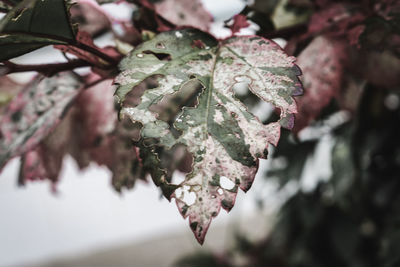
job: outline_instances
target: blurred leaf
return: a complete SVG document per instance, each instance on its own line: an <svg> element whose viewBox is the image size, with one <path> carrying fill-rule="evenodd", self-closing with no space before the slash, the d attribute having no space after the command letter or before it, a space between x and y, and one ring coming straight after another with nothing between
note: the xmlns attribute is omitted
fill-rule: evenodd
<svg viewBox="0 0 400 267"><path fill-rule="evenodd" d="M25 0L20 3L3 18L0 22L0 45L2 52L0 55L0 61L6 60L29 52L46 45L55 44L66 44L75 40L74 30L69 20L68 10L70 5L69 1L59 0Z"/></svg>
<svg viewBox="0 0 400 267"><path fill-rule="evenodd" d="M188 1L174 0L163 0L155 3L155 8L156 12L169 21L178 26L189 26L197 28L204 31L209 31L213 18L210 13L206 10L204 6L200 0L192 0Z"/></svg>
<svg viewBox="0 0 400 267"><path fill-rule="evenodd" d="M9 159L22 154L32 149L42 141L55 127L61 120L66 111L70 106L71 101L77 96L81 88L81 83L74 73L66 72L55 75L51 78L46 78L38 77L27 86L9 103L0 123L0 133L2 138L0 142L0 169Z"/></svg>
<svg viewBox="0 0 400 267"><path fill-rule="evenodd" d="M298 64L303 72L302 82L304 86L305 90L304 96L297 101L299 112L296 118L296 122L294 130L297 133L312 122L319 114L323 108L329 104L332 98L339 95L341 88L343 76L348 58L347 47L344 41L340 40L335 40L321 36L314 39L302 52L298 57Z"/></svg>
<svg viewBox="0 0 400 267"><path fill-rule="evenodd" d="M13 80L7 76L1 76L0 79L0 120L2 118L5 106L18 94L20 90L23 86L22 84L17 83Z"/></svg>
<svg viewBox="0 0 400 267"><path fill-rule="evenodd" d="M71 6L70 10L71 22L74 24L78 24L79 30L90 34L90 36L95 37L111 29L111 19L104 9L99 6L94 0L80 0L75 4Z"/></svg>

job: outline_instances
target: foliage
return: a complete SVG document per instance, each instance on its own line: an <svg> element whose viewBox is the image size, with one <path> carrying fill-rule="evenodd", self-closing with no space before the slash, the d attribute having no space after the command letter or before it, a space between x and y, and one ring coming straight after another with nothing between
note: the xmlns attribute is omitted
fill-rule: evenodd
<svg viewBox="0 0 400 267"><path fill-rule="evenodd" d="M209 33L212 18L199 1L163 0L159 1L137 0L122 1L66 0L0 0L0 11L6 13L0 22L1 123L0 128L0 169L13 157L21 157L19 185L29 180L48 179L56 184L65 154L72 155L82 169L92 162L107 166L112 172L112 184L117 191L132 188L137 179L146 180L149 175L168 200L175 198L180 213L186 218L199 243L203 243L212 218L218 215L221 207L228 211L233 207L238 189L249 190L257 171L259 158L267 158L268 143L276 146L271 161L286 164L273 164L266 174L267 180L276 179L283 188L289 182L300 184L307 160L327 135L332 139L331 161L332 175L328 180L320 181L311 191L305 192L300 189L282 206L277 224L269 236L256 241L238 238L238 246L226 255L240 254L244 266L396 266L399 260L394 250L399 244L397 222L400 200L398 196L399 152L398 135L400 70L400 4L395 0L347 1L303 0L255 1L225 23L232 33L228 39L219 40ZM14 58L48 45L64 54L66 62L23 65L15 63ZM183 259L178 266L194 265L198 261L209 262L216 266L236 266L235 257L206 255ZM101 4L125 2L134 8L130 20L112 18ZM37 76L25 85L16 84L7 74L36 70ZM256 117L254 108L264 100L276 108L267 119ZM94 41L105 33L111 35L115 45L98 48ZM248 27L252 22L259 26L255 36L239 36L242 28ZM271 38L282 38L288 41L282 50ZM86 74L75 70L81 67L91 67ZM184 180L177 183L175 178L179 172Z"/></svg>
<svg viewBox="0 0 400 267"><path fill-rule="evenodd" d="M117 46L98 48L92 39L103 32L114 32L113 21L96 2L81 0L74 6L69 1L25 0L13 2L3 1L8 12L1 21L1 45L5 52L1 54L3 72L7 74L21 71L34 70L49 78L37 75L6 107L1 121L0 166L4 166L11 157L22 156L19 184L24 184L26 180L47 179L57 182L64 155L71 154L82 169L92 161L108 167L113 173L113 185L119 192L123 187L132 188L136 179L145 179L149 173L155 184L159 186L167 199L175 198L181 214L189 219L190 226L199 242L203 243L208 228L213 217L217 216L221 207L229 211L233 207L238 187L247 192L257 171L259 158L266 158L268 143L277 145L281 126L292 128L296 104L292 96L300 94L302 90L298 76L300 72L292 57L287 56L280 47L271 41L258 36L236 37L232 35L248 25L244 16L235 17L231 39L217 40L205 31L209 29L212 18L199 2L159 1L153 4L147 1L132 1L137 8L130 21L115 21L125 30L125 34L114 34ZM248 81L250 90L262 100L270 102L280 110L279 121L265 125L235 96L233 85ZM16 64L8 60L47 45L52 45L67 56L67 62L32 66ZM177 169L187 172L184 182L174 183L171 178ZM114 108L111 81L114 77L118 87L115 93L119 102L118 113ZM74 68L90 65L92 71L84 76L76 74ZM128 55L124 55L131 47L135 47ZM194 193L195 200L187 200ZM132 33L137 36L124 38ZM118 114L121 122L117 122Z"/></svg>

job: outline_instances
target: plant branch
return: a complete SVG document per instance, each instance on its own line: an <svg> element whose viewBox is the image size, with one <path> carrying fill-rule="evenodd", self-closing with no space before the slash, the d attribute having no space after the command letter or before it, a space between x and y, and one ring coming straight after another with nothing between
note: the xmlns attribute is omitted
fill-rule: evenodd
<svg viewBox="0 0 400 267"><path fill-rule="evenodd" d="M101 51L101 49L95 46L96 45L91 46L74 39L69 39L54 35L37 33L31 32L28 33L16 31L7 31L6 34L14 34L16 35L21 34L25 34L36 37L46 38L52 40L61 42L60 44L65 44L63 45L72 46L81 49L90 53L98 57L107 62L112 66L114 66L118 65L119 61L119 60L108 55ZM96 66L101 68L103 66Z"/></svg>
<svg viewBox="0 0 400 267"><path fill-rule="evenodd" d="M270 32L263 34L260 35L262 36L269 39L276 38L281 38L288 39L292 37L292 36L306 31L307 29L307 25L309 24L304 23L298 24L291 26L283 28Z"/></svg>
<svg viewBox="0 0 400 267"><path fill-rule="evenodd" d="M34 71L38 72L46 76L52 76L58 72L75 69L74 68L92 66L89 62L79 59L75 59L68 62L62 63L39 64L35 64L23 65L13 63L9 61L2 62L0 66L6 70L0 71L2 75L13 73L23 72Z"/></svg>
<svg viewBox="0 0 400 267"><path fill-rule="evenodd" d="M117 65L118 65L119 61L116 59L102 52L99 48L92 46L90 46L80 42L76 42L69 44L71 45L95 55L109 63L114 66Z"/></svg>

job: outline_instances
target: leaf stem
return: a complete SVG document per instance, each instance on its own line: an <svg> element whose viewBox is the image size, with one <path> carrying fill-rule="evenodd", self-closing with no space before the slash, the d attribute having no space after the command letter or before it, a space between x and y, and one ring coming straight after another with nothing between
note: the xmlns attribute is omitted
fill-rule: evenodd
<svg viewBox="0 0 400 267"><path fill-rule="evenodd" d="M38 64L28 64L24 65L18 64L8 61L2 62L1 67L5 68L5 71L0 71L1 74L4 75L12 73L35 71L49 77L57 73L58 72L75 69L75 68L91 66L89 62L79 59L75 59L68 62L62 63Z"/></svg>
<svg viewBox="0 0 400 267"><path fill-rule="evenodd" d="M269 39L276 38L281 38L286 39L290 38L294 35L307 31L307 24L303 23L299 24L297 24L292 26L286 27L270 32L263 34L259 35L261 36Z"/></svg>
<svg viewBox="0 0 400 267"><path fill-rule="evenodd" d="M114 66L118 65L119 62L120 61L102 52L99 48L92 46L90 46L80 42L69 43L71 45L86 51L95 55L109 63L110 63L110 65Z"/></svg>

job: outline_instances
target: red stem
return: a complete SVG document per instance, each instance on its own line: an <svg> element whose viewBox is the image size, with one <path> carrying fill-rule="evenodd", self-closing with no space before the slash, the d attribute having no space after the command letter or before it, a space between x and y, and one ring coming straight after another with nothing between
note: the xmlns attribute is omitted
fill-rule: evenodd
<svg viewBox="0 0 400 267"><path fill-rule="evenodd" d="M96 47L89 46L83 43L77 42L75 43L71 43L70 45L74 46L81 49L91 53L106 61L110 63L110 65L115 66L119 63L119 61L112 57L104 53L99 49Z"/></svg>
<svg viewBox="0 0 400 267"><path fill-rule="evenodd" d="M303 23L299 24L279 29L275 31L270 32L265 34L261 34L261 36L262 36L269 39L276 38L282 38L286 39L290 38L294 35L307 31L307 24Z"/></svg>
<svg viewBox="0 0 400 267"><path fill-rule="evenodd" d="M13 73L22 72L35 71L40 73L46 76L51 76L57 73L62 71L71 70L76 68L81 67L91 66L91 64L85 61L80 59L75 59L77 60L72 60L68 62L62 63L39 64L32 64L22 65L13 63L9 61L5 61L1 66L5 67L5 72L2 73L2 75Z"/></svg>

